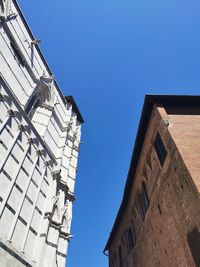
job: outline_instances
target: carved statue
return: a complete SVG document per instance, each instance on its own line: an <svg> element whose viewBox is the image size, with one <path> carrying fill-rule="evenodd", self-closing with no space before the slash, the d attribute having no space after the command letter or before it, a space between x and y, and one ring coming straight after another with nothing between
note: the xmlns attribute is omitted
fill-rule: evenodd
<svg viewBox="0 0 200 267"><path fill-rule="evenodd" d="M44 102L46 101L51 102L52 95L51 88L53 80L53 78L51 77L46 77L44 74L43 77L42 75L38 81L37 80L37 85L35 91L35 93L40 100L40 102Z"/></svg>

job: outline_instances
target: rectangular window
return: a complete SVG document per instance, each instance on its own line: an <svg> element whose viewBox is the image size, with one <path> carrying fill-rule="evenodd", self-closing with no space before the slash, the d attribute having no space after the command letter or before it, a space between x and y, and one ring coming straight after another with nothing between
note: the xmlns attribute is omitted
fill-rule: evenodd
<svg viewBox="0 0 200 267"><path fill-rule="evenodd" d="M157 133L156 138L154 142L154 147L156 151L158 158L160 162L161 166L163 166L167 155L167 152L162 140L160 135L161 134Z"/></svg>
<svg viewBox="0 0 200 267"><path fill-rule="evenodd" d="M188 244L190 248L191 252L193 256L194 261L196 265L196 267L200 267L200 234L196 226L189 234L188 232L187 238Z"/></svg>
<svg viewBox="0 0 200 267"><path fill-rule="evenodd" d="M136 242L136 238L135 231L134 223L132 221L132 226L130 227L128 231L129 231L129 240L130 252L134 247Z"/></svg>
<svg viewBox="0 0 200 267"><path fill-rule="evenodd" d="M145 215L149 205L149 200L148 195L145 184L143 181L142 185L142 189L140 193L138 195L137 199L138 209L142 219L143 221L145 217Z"/></svg>
<svg viewBox="0 0 200 267"><path fill-rule="evenodd" d="M142 198L142 203L143 213L145 214L148 208L149 204L149 200L147 191L144 181L142 184L142 194L141 192Z"/></svg>

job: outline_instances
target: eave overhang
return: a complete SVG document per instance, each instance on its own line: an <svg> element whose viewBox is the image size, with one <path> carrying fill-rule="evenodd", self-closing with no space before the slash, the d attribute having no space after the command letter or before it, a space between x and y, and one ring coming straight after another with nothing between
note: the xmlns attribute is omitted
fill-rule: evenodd
<svg viewBox="0 0 200 267"><path fill-rule="evenodd" d="M80 112L74 99L73 96L65 96L65 98L70 104L71 102L72 108L72 110L77 114L77 118L80 123L84 123L84 120Z"/></svg>

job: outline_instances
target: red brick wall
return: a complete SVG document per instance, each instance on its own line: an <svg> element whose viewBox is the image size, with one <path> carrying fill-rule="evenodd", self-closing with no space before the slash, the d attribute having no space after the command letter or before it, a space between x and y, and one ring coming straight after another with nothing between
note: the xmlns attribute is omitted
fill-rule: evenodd
<svg viewBox="0 0 200 267"><path fill-rule="evenodd" d="M184 115L168 115L163 108L159 108L155 107L151 117L139 163L136 177L129 204L114 239L109 251L112 258L115 253L118 255L117 250L121 242L121 237L133 218L135 226L137 241L133 250L129 255L124 251L124 266L131 267L172 266L170 267L191 267L195 266L193 260L192 255L187 244L187 233L192 230L196 225L200 231L200 196L198 191L200 183L200 140L198 143L198 132L200 137L200 115L190 115L191 117ZM136 197L141 188L142 180L146 185L150 202L144 221L141 220L136 203ZM162 169L153 145L157 132L159 132L162 138L168 153L164 166ZM119 262L115 261L114 267L119 267Z"/></svg>

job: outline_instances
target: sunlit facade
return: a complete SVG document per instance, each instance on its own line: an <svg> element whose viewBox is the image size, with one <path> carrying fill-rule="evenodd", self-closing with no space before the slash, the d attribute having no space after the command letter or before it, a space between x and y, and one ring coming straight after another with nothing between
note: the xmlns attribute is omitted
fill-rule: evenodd
<svg viewBox="0 0 200 267"><path fill-rule="evenodd" d="M0 266L12 266L19 267L23 266L58 267L65 267L68 242L71 237L72 204L75 199L74 194L74 188L77 169L78 154L81 135L81 126L83 119L72 96L64 97L57 84L38 46L39 41L34 38L15 0L0 0L0 6Z"/></svg>

